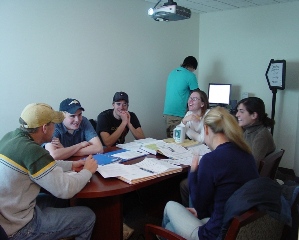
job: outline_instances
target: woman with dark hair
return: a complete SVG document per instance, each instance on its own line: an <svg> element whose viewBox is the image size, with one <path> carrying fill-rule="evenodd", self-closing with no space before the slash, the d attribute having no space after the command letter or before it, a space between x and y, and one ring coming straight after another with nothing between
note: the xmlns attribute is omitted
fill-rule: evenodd
<svg viewBox="0 0 299 240"><path fill-rule="evenodd" d="M209 105L208 98L205 92L198 89L192 91L188 100L188 111L185 116L182 120L180 126L186 127L186 135L191 139L197 141L201 144L204 142L203 120L205 115L209 112ZM188 178L182 180L180 184L180 192L182 200L182 204L187 207L189 206L189 197Z"/></svg>
<svg viewBox="0 0 299 240"><path fill-rule="evenodd" d="M204 139L203 128L203 117L208 113L209 109L208 110L209 106L208 98L205 92L202 91L198 89L192 91L188 100L188 111L185 116L182 120L180 125L178 126L182 126L186 127L186 134L190 139L198 141L200 144L203 143Z"/></svg>
<svg viewBox="0 0 299 240"><path fill-rule="evenodd" d="M265 106L263 100L257 97L249 97L242 100L238 102L237 107L237 111L236 116L239 124L244 130L244 138L251 148L254 157L258 168L260 159L261 160L270 153L276 149L273 138L268 128L274 127L275 121L272 119L270 119L265 111Z"/></svg>

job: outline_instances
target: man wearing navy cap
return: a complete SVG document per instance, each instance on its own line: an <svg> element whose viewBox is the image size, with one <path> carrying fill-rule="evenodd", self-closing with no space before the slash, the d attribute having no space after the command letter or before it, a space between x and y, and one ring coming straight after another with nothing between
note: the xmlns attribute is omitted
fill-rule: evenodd
<svg viewBox="0 0 299 240"><path fill-rule="evenodd" d="M63 122L55 125L55 130L53 136L52 142L45 145L45 147L50 153L54 159L67 159L72 156L83 156L91 154L102 153L103 151L103 147L101 142L89 120L85 117L81 115L84 110L80 103L77 99L67 98L61 102L59 110L64 112L65 118Z"/></svg>
<svg viewBox="0 0 299 240"><path fill-rule="evenodd" d="M135 139L141 139L145 138L144 134L139 121L135 113L128 111L129 102L128 95L124 92L116 92L113 98L113 102L112 103L113 109L109 109L102 112L98 115L96 131L105 146L114 146L117 144L121 144L125 142L125 137L130 130Z"/></svg>

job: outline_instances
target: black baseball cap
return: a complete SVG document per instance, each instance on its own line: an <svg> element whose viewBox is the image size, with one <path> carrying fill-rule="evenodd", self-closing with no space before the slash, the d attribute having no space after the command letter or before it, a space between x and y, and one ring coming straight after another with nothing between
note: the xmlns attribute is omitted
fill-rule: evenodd
<svg viewBox="0 0 299 240"><path fill-rule="evenodd" d="M117 102L118 101L123 100L127 103L129 103L129 99L127 94L124 92L116 92L113 98L113 102Z"/></svg>

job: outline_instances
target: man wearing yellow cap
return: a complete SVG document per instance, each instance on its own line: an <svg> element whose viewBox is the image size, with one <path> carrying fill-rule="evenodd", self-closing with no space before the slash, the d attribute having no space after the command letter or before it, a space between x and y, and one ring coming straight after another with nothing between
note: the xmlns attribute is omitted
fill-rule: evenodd
<svg viewBox="0 0 299 240"><path fill-rule="evenodd" d="M86 160L70 161L55 161L46 149L41 147L41 144L51 141L54 129L54 124L62 122L64 118L63 112L54 111L49 105L41 103L34 103L26 106L22 112L19 121L21 125L15 130L6 134L0 141L0 224L11 239L42 239L46 236L47 239L59 239L76 235L76 239L90 239L95 220L95 215L88 207L67 207L67 199L71 198L83 188L97 169L97 163L90 155ZM41 187L52 194L40 194ZM72 170L78 172L75 174L71 174L67 172Z"/></svg>

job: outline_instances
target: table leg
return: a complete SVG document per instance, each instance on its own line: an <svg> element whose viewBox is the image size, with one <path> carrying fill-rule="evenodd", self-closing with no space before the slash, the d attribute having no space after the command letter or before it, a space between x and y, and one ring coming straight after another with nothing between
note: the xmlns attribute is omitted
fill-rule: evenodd
<svg viewBox="0 0 299 240"><path fill-rule="evenodd" d="M87 206L93 210L96 215L96 220L93 231L92 238L94 240L112 240L110 239L117 240L123 240L123 209L122 196L110 196L112 197L94 198L86 199L82 198L73 200L73 204L78 205L82 205Z"/></svg>

